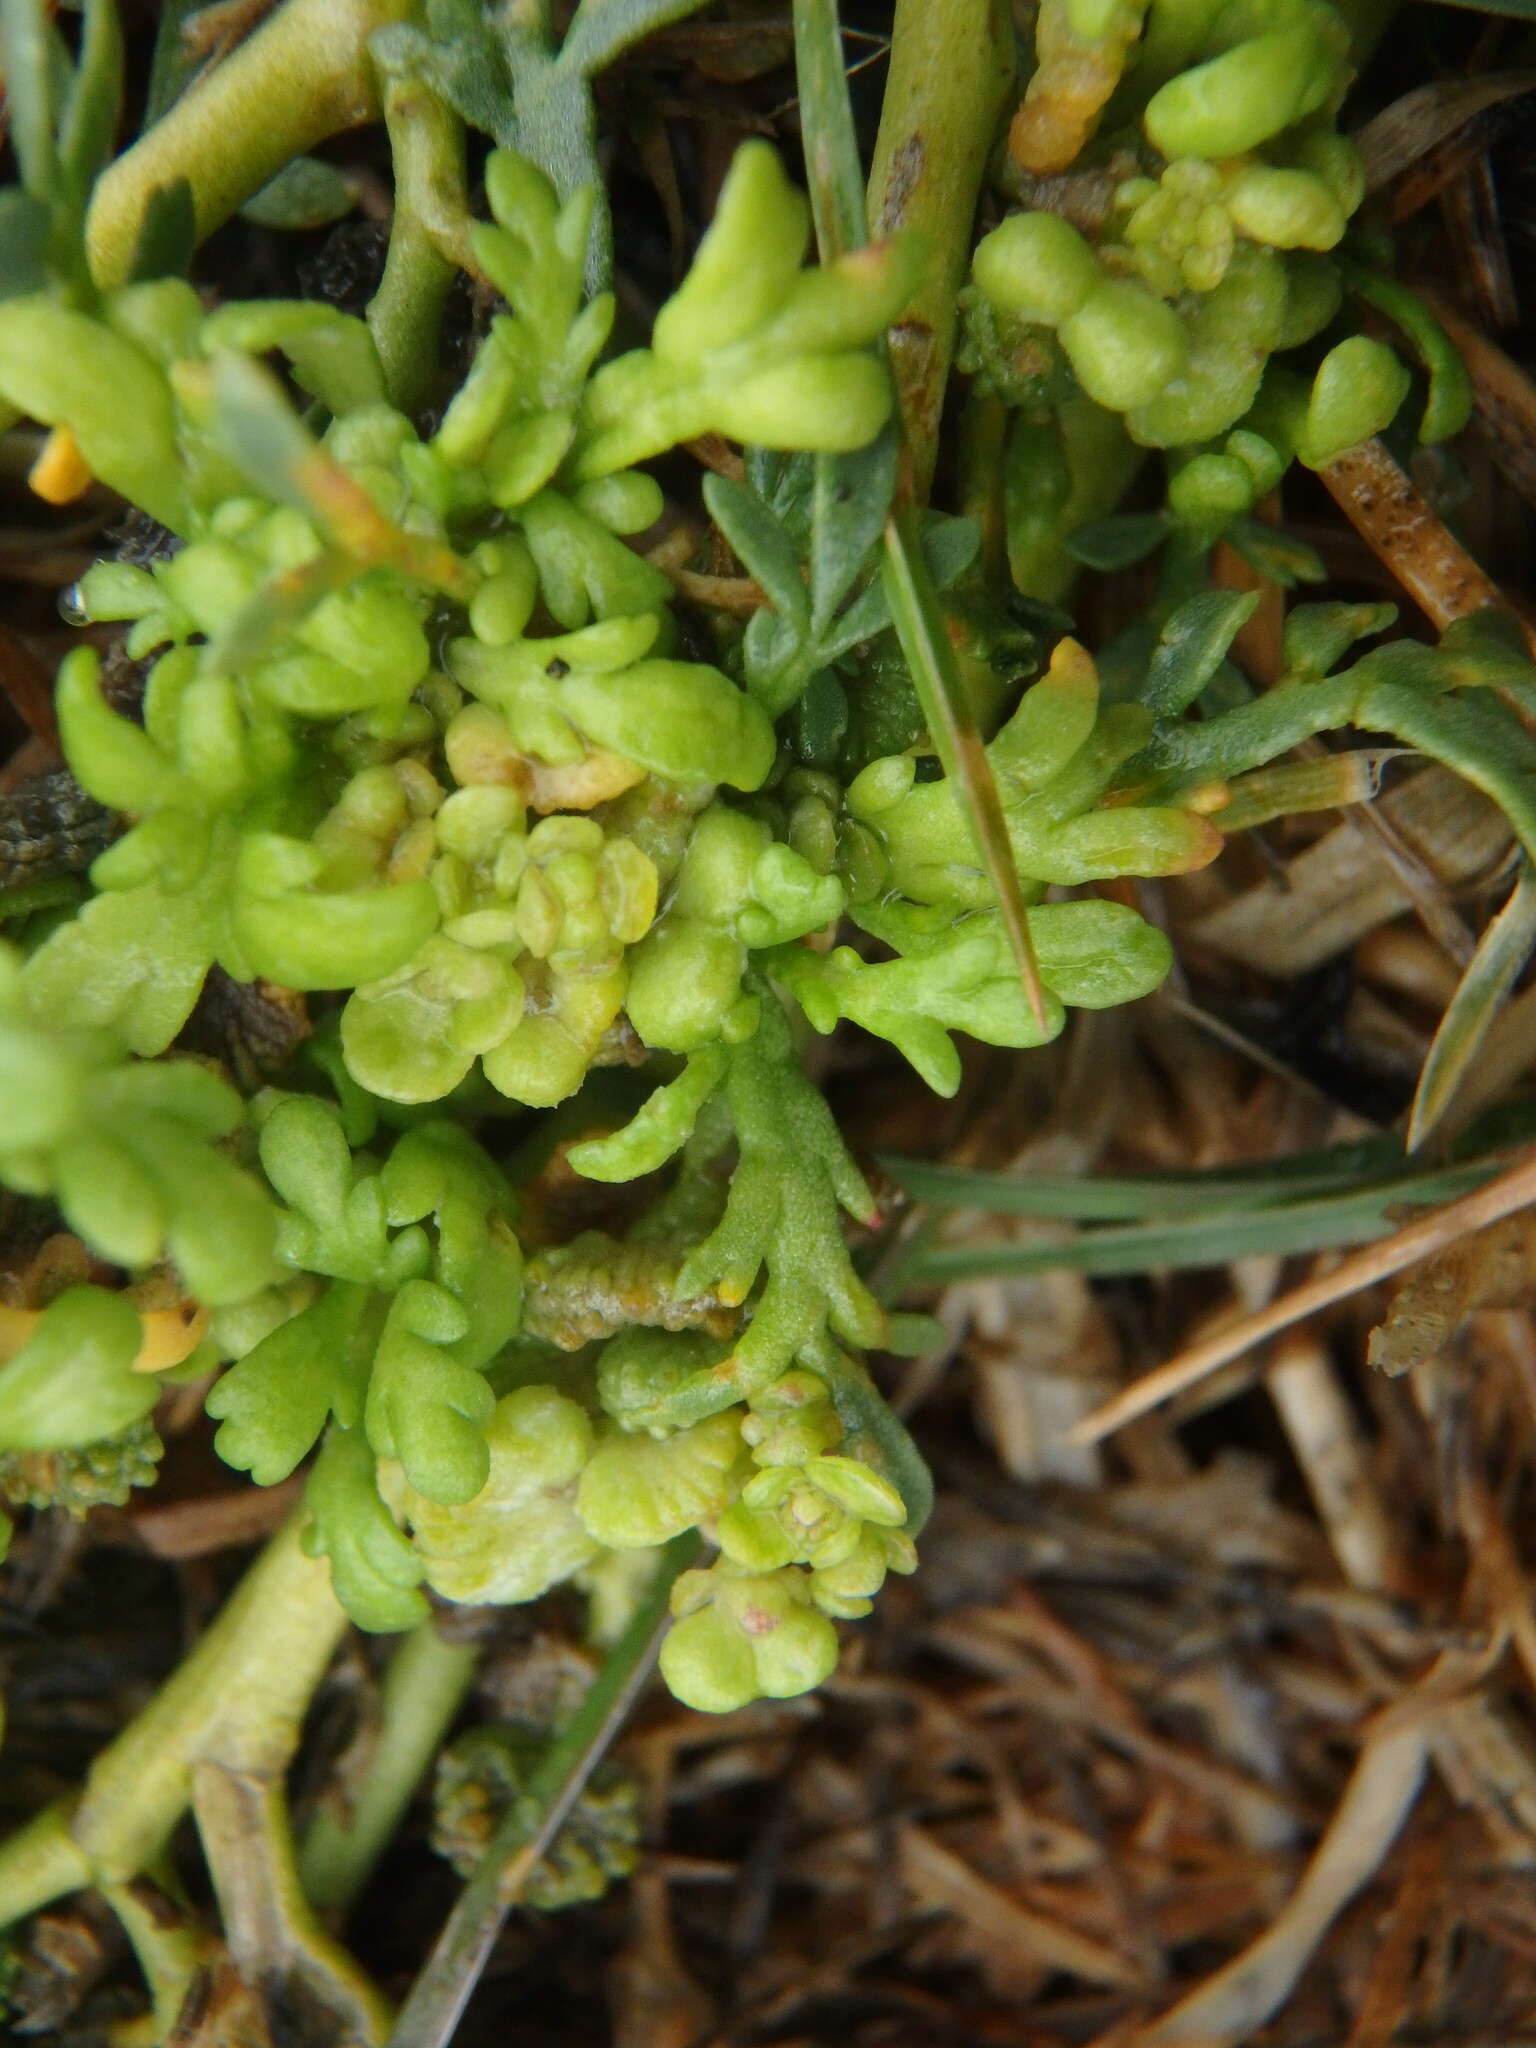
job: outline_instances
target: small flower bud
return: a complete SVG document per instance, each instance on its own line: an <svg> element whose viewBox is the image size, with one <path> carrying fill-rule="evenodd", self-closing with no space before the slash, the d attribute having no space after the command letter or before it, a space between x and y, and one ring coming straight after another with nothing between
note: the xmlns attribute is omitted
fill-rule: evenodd
<svg viewBox="0 0 1536 2048"><path fill-rule="evenodd" d="M1323 468L1350 449L1373 437L1391 422L1408 393L1412 382L1408 370L1388 347L1366 336L1351 336L1328 352L1314 380L1297 453L1300 460L1310 468Z"/></svg>
<svg viewBox="0 0 1536 2048"><path fill-rule="evenodd" d="M979 243L971 266L977 287L997 309L1019 320L1055 327L1078 311L1104 277L1096 252L1078 230L1059 216L1043 211L1012 214Z"/></svg>
<svg viewBox="0 0 1536 2048"><path fill-rule="evenodd" d="M1126 280L1100 283L1077 312L1063 324L1059 338L1086 394L1110 410L1122 412L1153 400L1183 369L1188 353L1185 331L1177 314L1145 288Z"/></svg>

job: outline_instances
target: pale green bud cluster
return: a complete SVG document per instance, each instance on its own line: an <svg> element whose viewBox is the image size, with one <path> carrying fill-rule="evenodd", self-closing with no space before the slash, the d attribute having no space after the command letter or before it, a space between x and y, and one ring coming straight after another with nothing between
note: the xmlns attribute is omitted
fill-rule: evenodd
<svg viewBox="0 0 1536 2048"><path fill-rule="evenodd" d="M1166 299L1213 290L1227 273L1238 237L1274 249L1325 252L1336 247L1363 195L1364 173L1357 154L1342 136L1310 136L1293 164L1273 164L1250 158L1213 163L1196 157L1167 163L1159 177L1128 180L1116 193L1121 238L1136 273ZM1110 261L1118 260L1118 249L1112 241L1104 246ZM1285 346L1305 337L1288 332ZM1288 268L1288 278L1306 275Z"/></svg>
<svg viewBox="0 0 1536 2048"><path fill-rule="evenodd" d="M529 1786L553 1730L523 1723L497 1723L472 1729L452 1742L439 1756L432 1789L432 1846L465 1879L474 1873L493 1837L513 1813L523 1816L530 1836L543 1816ZM611 1760L597 1767L546 1853L533 1866L522 1883L521 1898L537 1911L548 1912L601 1897L612 1881L631 1874L638 1861L641 1834L640 1783L630 1770Z"/></svg>
<svg viewBox="0 0 1536 2048"><path fill-rule="evenodd" d="M41 1449L0 1451L0 1500L12 1507L61 1510L78 1520L98 1506L125 1506L134 1490L154 1484L164 1449L151 1420L146 1416L118 1433L69 1450Z"/></svg>
<svg viewBox="0 0 1536 2048"><path fill-rule="evenodd" d="M1333 124L1352 75L1348 18L1331 0L1161 0L1137 9L1055 0L1038 11L1035 70L1010 136L1011 156L1027 177L1077 170L1086 193L1107 172L1119 181L1087 232L1052 211L1010 215L977 245L961 361L1012 413L996 506L1015 583L1028 596L1060 603L1082 566L1125 567L1136 514L1119 535L1112 514L1138 469L1138 449L1168 451L1168 509L1138 552L1171 541L1179 595L1196 588L1200 558L1222 537L1244 551L1253 514L1293 460L1324 468L1395 422L1413 381L1390 347L1348 329L1346 300L1365 299L1399 327L1428 376L1418 438L1433 442L1459 430L1470 411L1466 377L1432 315L1346 240L1367 184L1360 152ZM1310 387L1278 422L1269 384L1296 381L1283 358L1322 339L1335 343L1301 359ZM1033 190L1049 205L1053 200L1048 175ZM1271 560L1259 535L1249 552Z"/></svg>
<svg viewBox="0 0 1536 2048"><path fill-rule="evenodd" d="M717 1525L721 1551L730 1564L758 1574L793 1566L805 1567L813 1602L826 1613L849 1618L867 1613L888 1569L915 1570L916 1554L909 1539L899 1535L909 1512L897 1488L870 1465L836 1452L844 1436L825 1382L803 1370L786 1375L755 1398L742 1428L756 1470Z"/></svg>
<svg viewBox="0 0 1536 2048"><path fill-rule="evenodd" d="M446 795L434 782L412 817L406 790L389 809L401 829L392 846L382 838L370 842L391 872L409 863L431 884L442 920L437 930L404 966L355 990L342 1013L341 1036L348 1067L363 1087L390 1100L435 1101L456 1087L480 1058L487 1077L502 1093L528 1103L559 1101L579 1084L624 1001L624 950L646 934L655 915L660 880L654 862L628 837L605 827L597 814L558 813L530 819L515 779L464 784ZM381 813L399 786L399 768L378 768L367 792L353 784L339 808L376 793Z"/></svg>
<svg viewBox="0 0 1536 2048"><path fill-rule="evenodd" d="M606 1553L650 1552L687 1529L701 1528L719 1544L720 1558L710 1570L686 1573L673 1602L679 1620L663 1653L663 1668L680 1699L710 1711L724 1710L765 1692L781 1697L818 1683L836 1660L836 1639L827 1619L866 1615L888 1571L915 1569L907 1501L870 1455L853 1456L827 1381L802 1367L782 1375L739 1404L677 1428L636 1428L637 1399L652 1402L659 1386L675 1391L697 1372L697 1340L657 1331L634 1331L609 1346L598 1381L604 1415L595 1423L584 1404L551 1384L529 1385L502 1397L487 1428L491 1466L484 1486L466 1503L434 1502L386 1464L380 1479L384 1499L408 1529L428 1585L450 1601L524 1602L594 1566ZM758 1610L776 1619L769 1630L753 1619Z"/></svg>
<svg viewBox="0 0 1536 2048"><path fill-rule="evenodd" d="M1202 163L1170 165L1159 184L1137 180L1120 190L1129 205L1125 244L1095 247L1066 221L1044 213L1014 214L978 245L974 272L979 291L1007 319L1052 329L1079 387L1095 403L1123 417L1132 440L1145 446L1174 448L1203 443L1232 427L1254 404L1270 355L1308 340L1332 319L1343 293L1337 275L1304 253L1331 247L1343 230L1342 212L1327 198L1338 233L1308 227L1308 203L1298 196L1294 215L1282 220L1278 203L1261 234L1258 214L1232 202L1293 177L1324 191L1310 172L1252 169L1233 175Z"/></svg>

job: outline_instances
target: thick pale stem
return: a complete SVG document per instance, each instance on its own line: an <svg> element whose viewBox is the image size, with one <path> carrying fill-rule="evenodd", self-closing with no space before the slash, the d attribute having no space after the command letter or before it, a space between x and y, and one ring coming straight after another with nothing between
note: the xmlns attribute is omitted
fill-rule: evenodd
<svg viewBox="0 0 1536 2048"><path fill-rule="evenodd" d="M162 2035L170 2039L194 1978L204 1960L205 1944L193 1923L166 1913L167 1900L149 1888L127 1884L103 1886L103 1894L125 1930L151 1995L154 2022Z"/></svg>
<svg viewBox="0 0 1536 2048"><path fill-rule="evenodd" d="M422 399L435 366L443 305L462 258L468 258L469 215L464 162L464 129L459 117L423 85L413 80L396 80L387 87L384 109L394 166L395 208L384 275L367 315L393 403L408 410Z"/></svg>
<svg viewBox="0 0 1536 2048"><path fill-rule="evenodd" d="M470 1688L479 1648L445 1641L433 1619L426 1620L402 1642L385 1672L379 1705L379 1730L367 1771L345 1814L322 1808L312 1823L302 1846L299 1867L305 1893L317 1910L344 1913L361 1893Z"/></svg>
<svg viewBox="0 0 1536 2048"><path fill-rule="evenodd" d="M301 1887L282 1777L271 1772L232 1769L221 1762L199 1761L192 1772L193 1808L218 1897L229 1952L248 1981L282 1986L278 2000L290 2007L307 1993L323 2009L340 2048L362 2043L374 2048L387 2037L392 2016L388 2004L346 1950L321 1927Z"/></svg>
<svg viewBox="0 0 1536 2048"><path fill-rule="evenodd" d="M125 1882L152 1865L190 1802L193 1766L207 1760L256 1775L274 1776L285 1767L295 1747L303 1715L347 1622L332 1590L328 1564L303 1555L296 1518L273 1541L197 1646L148 1707L96 1761L74 1806L54 1806L0 1849L0 1924L5 1924L86 1883Z"/></svg>
<svg viewBox="0 0 1536 2048"><path fill-rule="evenodd" d="M89 1884L92 1875L89 1861L69 1832L70 1809L65 1800L48 1807L8 1839L0 1853L0 1926L8 1926L58 1897Z"/></svg>
<svg viewBox="0 0 1536 2048"><path fill-rule="evenodd" d="M974 216L989 154L1011 97L1015 79L1014 38L1006 0L897 0L888 80L868 191L871 233L881 238L904 226L924 235L929 256L924 285L891 338L891 352L909 444L916 496L923 502L931 485L942 408L954 343L957 295L967 274Z"/></svg>
<svg viewBox="0 0 1536 2048"><path fill-rule="evenodd" d="M192 193L197 239L204 239L296 155L379 114L378 86L366 46L373 32L407 12L407 0L287 0L251 37L184 94L142 138L110 166L96 186L86 226L92 276L104 288L122 283L128 276L149 201L155 192L185 180Z"/></svg>

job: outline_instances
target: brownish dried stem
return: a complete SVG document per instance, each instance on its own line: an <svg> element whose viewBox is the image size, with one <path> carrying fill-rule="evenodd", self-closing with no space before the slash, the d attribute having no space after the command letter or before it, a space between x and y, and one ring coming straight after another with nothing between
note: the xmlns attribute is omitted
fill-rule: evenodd
<svg viewBox="0 0 1536 2048"><path fill-rule="evenodd" d="M1376 1953L1357 2014L1345 2048L1389 2048L1410 2009L1410 1992L1418 1951L1427 1926L1439 1902L1446 1874L1444 1847L1438 1837L1422 1832L1408 1850L1405 1869L1384 1922L1381 1944Z"/></svg>
<svg viewBox="0 0 1536 2048"><path fill-rule="evenodd" d="M1450 532L1379 439L1371 439L1318 472L1345 515L1423 613L1441 630L1460 618L1482 609L1509 609L1504 595ZM1528 644L1536 655L1536 631L1522 619Z"/></svg>

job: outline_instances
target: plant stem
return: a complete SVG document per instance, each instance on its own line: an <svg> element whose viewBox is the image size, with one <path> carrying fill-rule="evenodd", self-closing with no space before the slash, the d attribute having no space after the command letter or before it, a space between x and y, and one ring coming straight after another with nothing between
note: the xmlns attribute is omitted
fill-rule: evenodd
<svg viewBox="0 0 1536 2048"><path fill-rule="evenodd" d="M281 1772L233 1768L221 1761L199 1761L192 1770L192 1801L231 1956L247 1981L264 1989L268 2002L280 2011L311 2000L324 2011L327 2036L343 2048L377 2048L388 2032L391 2016L388 2003L346 1950L320 1925L301 1886Z"/></svg>
<svg viewBox="0 0 1536 2048"><path fill-rule="evenodd" d="M914 495L925 503L931 486L941 415L957 324L957 296L967 272L975 213L989 154L1012 95L1016 72L1013 30L1006 0L896 0L888 79L868 189L871 233L882 238L905 226L923 234L929 258L924 284L891 338L891 356L911 454Z"/></svg>
<svg viewBox="0 0 1536 2048"><path fill-rule="evenodd" d="M174 103L164 117L108 168L96 185L87 221L88 254L94 280L103 288L120 284L128 277L148 203L154 192L185 180L192 193L197 238L200 242L294 157L338 133L378 116L378 86L366 46L374 31L406 13L409 0L287 0L259 29Z"/></svg>
<svg viewBox="0 0 1536 2048"><path fill-rule="evenodd" d="M70 1803L65 1800L51 1804L6 1840L0 1851L0 1926L8 1926L64 1894L89 1884L92 1876L91 1863L69 1833Z"/></svg>
<svg viewBox="0 0 1536 2048"><path fill-rule="evenodd" d="M594 200L585 271L587 289L591 295L611 288L613 263L612 213L597 157L596 111L588 78L572 61L562 62L555 44L552 8L548 0L508 0L501 24L512 80L517 149L548 176L561 200L590 185Z"/></svg>
<svg viewBox="0 0 1536 2048"><path fill-rule="evenodd" d="M418 80L403 78L390 80L384 94L384 114L392 153L395 193L386 264L377 293L367 309L367 321L377 347L392 403L409 411L423 398L435 368L443 305L458 269L457 255L468 256L469 215L464 156L464 126L458 115Z"/></svg>
<svg viewBox="0 0 1536 2048"><path fill-rule="evenodd" d="M127 1883L103 1885L102 1893L124 1929L151 1995L153 2019L160 2036L170 2038L188 1991L204 1958L204 1944L195 1925L185 1918L168 1916L165 1896Z"/></svg>
<svg viewBox="0 0 1536 2048"><path fill-rule="evenodd" d="M979 567L988 581L1007 574L1007 529L1005 519L1005 466L1009 418L1000 398L968 392L959 422L960 509L977 523L981 536Z"/></svg>
<svg viewBox="0 0 1536 2048"><path fill-rule="evenodd" d="M193 1765L209 1759L257 1775L282 1771L296 1745L300 1721L347 1622L332 1590L328 1564L303 1555L296 1516L272 1541L203 1638L150 1704L95 1762L77 1799L50 1808L0 1848L0 1926L83 1884L125 1882L153 1864L191 1800Z"/></svg>
<svg viewBox="0 0 1536 2048"><path fill-rule="evenodd" d="M428 1963L402 2009L388 2048L447 2048L509 1910L516 1903L531 1871L548 1849L647 1680L667 1624L667 1608L672 1585L698 1552L698 1533L690 1531L674 1539L662 1550L653 1579L576 1712L551 1746L529 1784L527 1799L516 1803L501 1824L455 1906ZM525 1818L531 1807L543 1816L530 1837Z"/></svg>
<svg viewBox="0 0 1536 2048"><path fill-rule="evenodd" d="M384 1675L379 1706L379 1730L367 1772L345 1815L323 1807L311 1822L299 1857L299 1872L307 1897L319 1911L344 1914L364 1888L469 1689L478 1659L478 1646L447 1642L431 1617L403 1639Z"/></svg>

